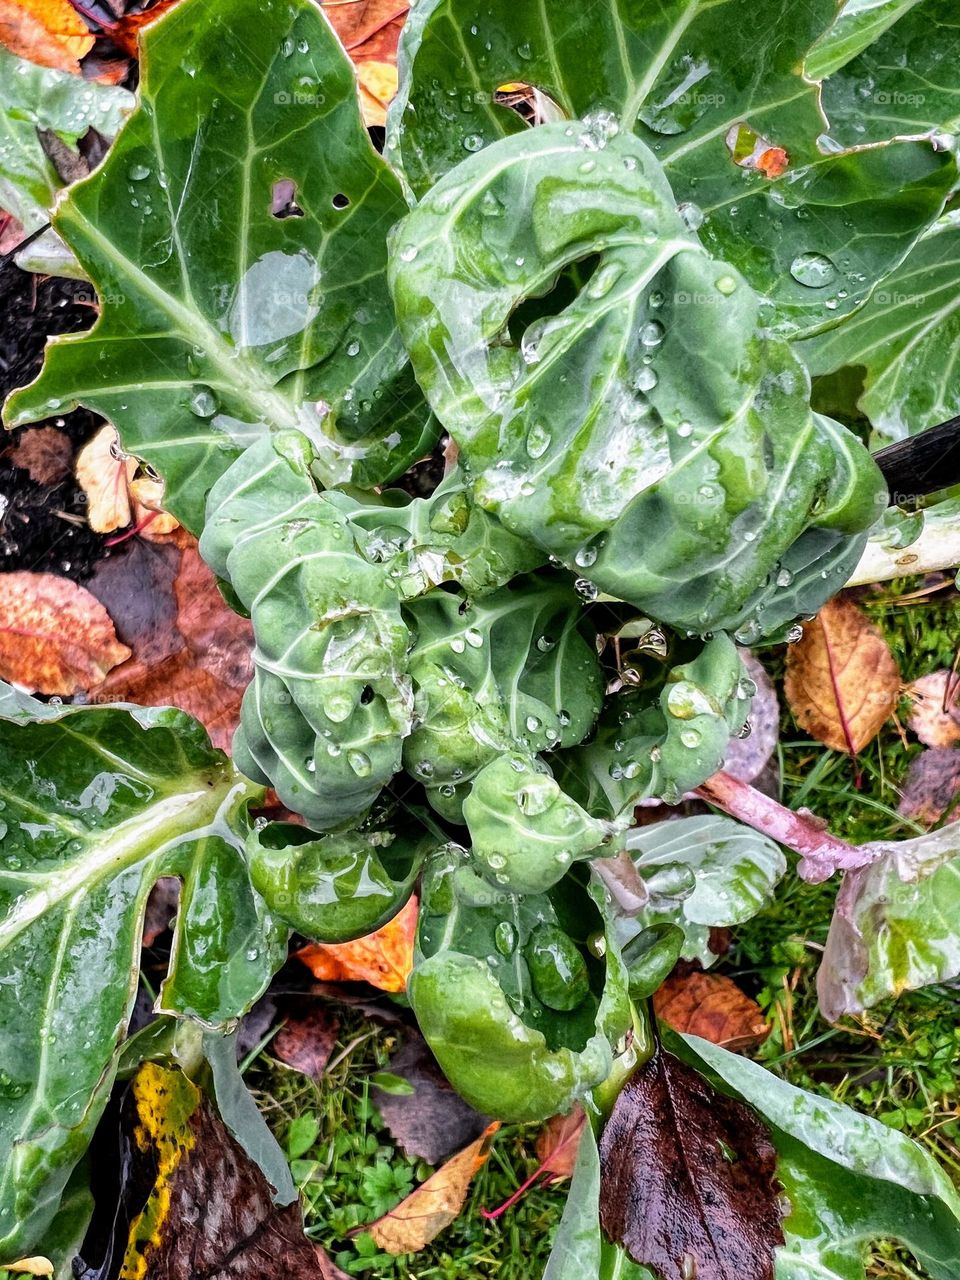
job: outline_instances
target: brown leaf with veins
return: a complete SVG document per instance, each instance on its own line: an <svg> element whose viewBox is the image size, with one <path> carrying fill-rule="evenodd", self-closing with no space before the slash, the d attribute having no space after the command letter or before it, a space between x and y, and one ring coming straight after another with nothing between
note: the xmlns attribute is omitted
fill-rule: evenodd
<svg viewBox="0 0 960 1280"><path fill-rule="evenodd" d="M284 1064L314 1079L321 1079L339 1035L339 1021L331 1011L321 1004L316 1003L299 1016L289 1015L271 1042L270 1052Z"/></svg>
<svg viewBox="0 0 960 1280"><path fill-rule="evenodd" d="M911 761L904 781L902 797L898 806L898 812L926 826L931 826L940 820L950 807L960 790L960 751L950 747L934 747L924 751ZM955 811L951 820L960 819L960 812Z"/></svg>
<svg viewBox="0 0 960 1280"><path fill-rule="evenodd" d="M410 898L398 914L380 929L364 937L341 944L310 944L295 953L320 982L365 982L384 991L403 992L412 969L414 944L418 912L416 896Z"/></svg>
<svg viewBox="0 0 960 1280"><path fill-rule="evenodd" d="M774 1148L764 1124L747 1105L719 1093L701 1075L661 1048L633 1074L622 1090L601 1135L600 1220L607 1237L623 1245L634 1260L667 1280L773 1280L775 1249L784 1242Z"/></svg>
<svg viewBox="0 0 960 1280"><path fill-rule="evenodd" d="M927 747L952 747L960 741L960 675L956 672L941 669L919 678L906 686L904 693L913 702L906 724Z"/></svg>
<svg viewBox="0 0 960 1280"><path fill-rule="evenodd" d="M53 574L21 571L0 575L0 677L34 692L67 697L100 681L113 668L130 656L130 650L118 641L112 620L95 596L71 581Z"/></svg>
<svg viewBox="0 0 960 1280"><path fill-rule="evenodd" d="M877 734L894 709L900 686L899 669L881 632L856 605L841 596L827 603L815 619L804 625L802 638L787 650L784 686L786 698L799 725L830 748L855 756Z"/></svg>
<svg viewBox="0 0 960 1280"><path fill-rule="evenodd" d="M60 483L70 474L73 455L73 446L67 434L51 426L27 429L22 433L17 443L6 453L14 466L27 471L34 483L45 486L52 486Z"/></svg>
<svg viewBox="0 0 960 1280"><path fill-rule="evenodd" d="M480 1137L448 1161L398 1205L378 1220L361 1229L372 1236L378 1247L394 1255L419 1251L455 1220L462 1208L471 1180L488 1158L494 1136L500 1125L496 1121L489 1124Z"/></svg>
<svg viewBox="0 0 960 1280"><path fill-rule="evenodd" d="M743 993L731 979L725 976L692 969L689 973L675 973L669 976L652 997L655 1015L678 1032L693 1034L735 1052L758 1046L771 1031L758 1004Z"/></svg>
<svg viewBox="0 0 960 1280"><path fill-rule="evenodd" d="M76 74L80 73L79 60L94 46L94 38L80 15L67 0L0 0L0 42L15 54L37 64Z"/></svg>

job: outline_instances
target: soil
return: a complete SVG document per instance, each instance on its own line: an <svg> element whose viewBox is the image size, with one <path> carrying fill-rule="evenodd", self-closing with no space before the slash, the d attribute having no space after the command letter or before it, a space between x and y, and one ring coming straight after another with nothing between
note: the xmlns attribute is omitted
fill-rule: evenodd
<svg viewBox="0 0 960 1280"><path fill-rule="evenodd" d="M57 485L38 485L26 471L14 465L9 454L25 428L0 436L0 570L7 571L25 570L54 572L80 582L88 578L104 554L105 537L88 529L83 495L72 474ZM13 390L31 381L40 370L46 337L89 328L95 317L90 284L22 272L9 257L0 260L0 353L0 402ZM36 424L55 427L67 434L75 450L94 434L102 420L83 409Z"/></svg>

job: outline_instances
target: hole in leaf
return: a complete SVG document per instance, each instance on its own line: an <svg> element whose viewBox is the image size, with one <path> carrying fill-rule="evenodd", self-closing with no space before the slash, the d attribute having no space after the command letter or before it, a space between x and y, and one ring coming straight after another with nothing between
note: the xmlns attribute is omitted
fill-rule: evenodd
<svg viewBox="0 0 960 1280"><path fill-rule="evenodd" d="M343 209L348 207L351 203L348 196L341 192L334 195L332 200L333 206L337 209Z"/></svg>
<svg viewBox="0 0 960 1280"><path fill-rule="evenodd" d="M600 255L594 254L572 263L563 269L541 294L529 296L519 304L509 318L507 329L511 345L520 346L524 334L531 325L558 315L573 302L592 277L600 261Z"/></svg>
<svg viewBox="0 0 960 1280"><path fill-rule="evenodd" d="M281 219L304 216L304 212L296 202L296 183L290 179L280 179L273 184L271 196L271 214L276 218Z"/></svg>
<svg viewBox="0 0 960 1280"><path fill-rule="evenodd" d="M532 127L545 123L567 120L568 116L562 107L547 93L535 86L524 82L512 82L499 86L494 93L494 102L513 111Z"/></svg>
<svg viewBox="0 0 960 1280"><path fill-rule="evenodd" d="M360 696L360 703L363 705L368 705L374 701L375 695L373 688L369 685L365 685Z"/></svg>
<svg viewBox="0 0 960 1280"><path fill-rule="evenodd" d="M738 122L729 129L725 139L727 147L735 164L744 169L757 171L770 180L779 178L789 166L789 155L785 149L776 145L755 131L751 126L744 122Z"/></svg>

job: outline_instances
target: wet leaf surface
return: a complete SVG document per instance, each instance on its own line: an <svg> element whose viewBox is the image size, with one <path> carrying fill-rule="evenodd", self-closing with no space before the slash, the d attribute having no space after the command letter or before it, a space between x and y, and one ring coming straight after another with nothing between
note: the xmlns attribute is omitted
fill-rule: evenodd
<svg viewBox="0 0 960 1280"><path fill-rule="evenodd" d="M802 639L788 648L784 686L787 701L800 726L832 749L854 755L874 738L895 707L900 684L899 669L880 631L855 604L841 596L827 603L814 620L804 625Z"/></svg>
<svg viewBox="0 0 960 1280"><path fill-rule="evenodd" d="M0 575L0 677L40 693L65 696L89 688L103 679L108 672L130 656L130 650L118 641L112 620L94 595L69 580L52 574L23 571Z"/></svg>
<svg viewBox="0 0 960 1280"><path fill-rule="evenodd" d="M751 999L729 978L724 975L703 972L696 969L686 973L677 973L668 977L652 998L655 1014L678 1032L693 1034L732 1050L743 1051L756 1047L763 1042L770 1030L757 1003Z"/></svg>
<svg viewBox="0 0 960 1280"><path fill-rule="evenodd" d="M600 1223L610 1239L623 1243L633 1260L650 1267L665 1280L773 1280L775 1250L783 1241L774 1148L765 1126L750 1108L715 1091L702 1076L661 1048L627 1081L601 1134Z"/></svg>

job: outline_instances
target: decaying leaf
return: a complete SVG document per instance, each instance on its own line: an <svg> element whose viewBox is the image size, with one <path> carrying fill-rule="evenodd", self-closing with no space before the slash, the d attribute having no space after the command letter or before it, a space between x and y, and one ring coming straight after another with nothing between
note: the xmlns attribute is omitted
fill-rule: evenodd
<svg viewBox="0 0 960 1280"><path fill-rule="evenodd" d="M412 1095L403 1096L376 1089L372 1092L373 1099L389 1131L406 1154L418 1157L435 1166L481 1134L489 1120L471 1107L455 1092L444 1076L422 1037L414 1032L406 1037L402 1046L390 1059L389 1071L408 1082L414 1090Z"/></svg>
<svg viewBox="0 0 960 1280"><path fill-rule="evenodd" d="M802 638L788 649L784 685L787 700L800 726L831 748L854 755L870 742L894 709L900 685L899 669L879 629L850 601L841 596L827 603L814 620L804 625Z"/></svg>
<svg viewBox="0 0 960 1280"><path fill-rule="evenodd" d="M447 1162L392 1210L366 1228L379 1247L394 1255L417 1251L423 1248L457 1217L463 1205L472 1178L487 1160L494 1135L499 1127L499 1121L487 1125L482 1135Z"/></svg>
<svg viewBox="0 0 960 1280"><path fill-rule="evenodd" d="M93 47L94 39L79 13L67 0L0 0L0 42L14 53L37 64L79 74L79 60Z"/></svg>
<svg viewBox="0 0 960 1280"><path fill-rule="evenodd" d="M582 1106L576 1106L569 1114L554 1117L548 1121L537 1137L536 1150L541 1163L541 1169L550 1176L551 1181L572 1176L576 1161L580 1138L586 1119Z"/></svg>
<svg viewBox="0 0 960 1280"><path fill-rule="evenodd" d="M155 1176L155 1182L144 1207L131 1224L119 1280L240 1280L320 1280L326 1275L314 1245L304 1237L299 1205L274 1206L266 1178L225 1128L211 1104L182 1073L147 1062L139 1070L132 1083L132 1097L136 1112L131 1150L141 1176Z"/></svg>
<svg viewBox="0 0 960 1280"><path fill-rule="evenodd" d="M398 39L409 5L401 0L324 0L323 8L356 67L364 122L368 126L383 126L386 121L386 109L397 90L396 56Z"/></svg>
<svg viewBox="0 0 960 1280"><path fill-rule="evenodd" d="M82 448L77 457L75 471L77 480L86 495L88 524L95 532L108 533L126 527L135 521L148 537L171 532L179 523L162 509L163 485L151 476L138 476L139 461L122 453L116 429L107 423Z"/></svg>
<svg viewBox="0 0 960 1280"><path fill-rule="evenodd" d="M775 1150L764 1125L749 1107L716 1091L701 1075L660 1048L626 1083L604 1128L600 1145L601 1167L600 1215L602 1228L611 1239L624 1245L631 1257L666 1280L773 1280L775 1247L783 1243Z"/></svg>
<svg viewBox="0 0 960 1280"><path fill-rule="evenodd" d="M694 970L687 973L676 973L667 978L653 996L654 1009L657 1016L678 1032L695 1035L732 1050L745 1050L761 1044L770 1031L758 1004L743 993L731 979L723 975Z"/></svg>
<svg viewBox="0 0 960 1280"><path fill-rule="evenodd" d="M960 788L960 750L949 747L935 747L926 750L912 760L905 778L898 812L929 827L939 821L953 803Z"/></svg>
<svg viewBox="0 0 960 1280"><path fill-rule="evenodd" d="M757 687L752 698L750 714L747 724L750 730L744 737L731 737L724 756L723 769L743 782L754 783L765 770L775 751L779 735L780 708L775 687L762 665L749 649L740 648L739 653L748 677Z"/></svg>
<svg viewBox="0 0 960 1280"><path fill-rule="evenodd" d="M361 110L365 124L369 127L382 126L386 125L387 109L398 89L398 73L395 63L371 60L357 64L357 76L360 89Z"/></svg>
<svg viewBox="0 0 960 1280"><path fill-rule="evenodd" d="M0 575L0 677L39 693L66 696L99 683L110 670L130 656L130 650L118 641L112 621L101 603L88 591L69 580L53 574L22 571Z"/></svg>
<svg viewBox="0 0 960 1280"><path fill-rule="evenodd" d="M960 674L943 669L933 672L914 681L906 687L904 692L913 703L907 721L908 726L926 746L938 748L950 747L960 742Z"/></svg>
<svg viewBox="0 0 960 1280"><path fill-rule="evenodd" d="M415 896L410 898L400 912L382 928L365 937L341 944L311 944L296 953L319 981L366 982L385 991L402 992L412 968L417 915L417 900Z"/></svg>
<svg viewBox="0 0 960 1280"><path fill-rule="evenodd" d="M8 456L13 465L26 471L34 483L46 486L57 485L70 474L73 454L73 447L69 437L63 432L54 427L37 427L24 431L16 445L10 449Z"/></svg>
<svg viewBox="0 0 960 1280"><path fill-rule="evenodd" d="M159 0L152 7L140 12L129 12L122 14L115 22L102 25L116 45L132 58L139 57L139 38L142 30L157 19L177 2L177 0Z"/></svg>
<svg viewBox="0 0 960 1280"><path fill-rule="evenodd" d="M339 1022L335 1015L322 1004L316 1003L299 1016L288 1014L283 1025L271 1042L270 1052L283 1063L315 1079L322 1076L336 1043L339 1030Z"/></svg>

